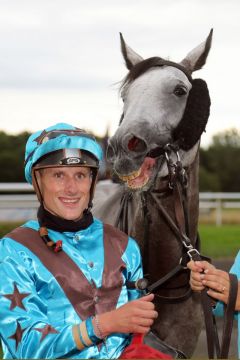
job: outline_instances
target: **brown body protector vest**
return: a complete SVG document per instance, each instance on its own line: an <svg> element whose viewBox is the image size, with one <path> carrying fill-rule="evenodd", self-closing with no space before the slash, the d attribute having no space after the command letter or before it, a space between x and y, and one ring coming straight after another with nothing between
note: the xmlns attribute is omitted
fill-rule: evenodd
<svg viewBox="0 0 240 360"><path fill-rule="evenodd" d="M126 234L108 224L104 224L104 266L102 280L102 286L98 289L94 282L89 282L75 262L63 251L55 253L48 248L42 240L37 230L25 227L19 227L14 230L5 236L23 245L36 255L42 263L53 276L59 284L78 315L83 320L91 316L115 309L123 284L123 279L122 272L126 265L122 260L122 256L128 244L128 238Z"/></svg>

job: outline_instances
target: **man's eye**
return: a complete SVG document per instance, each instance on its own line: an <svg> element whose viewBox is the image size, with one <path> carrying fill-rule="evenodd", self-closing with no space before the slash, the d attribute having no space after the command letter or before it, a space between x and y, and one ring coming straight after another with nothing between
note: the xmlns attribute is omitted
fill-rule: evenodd
<svg viewBox="0 0 240 360"><path fill-rule="evenodd" d="M80 173L76 176L80 179L84 179L88 176L87 175L83 173Z"/></svg>
<svg viewBox="0 0 240 360"><path fill-rule="evenodd" d="M54 177L58 178L62 178L63 176L64 175L60 172L58 172L54 174Z"/></svg>

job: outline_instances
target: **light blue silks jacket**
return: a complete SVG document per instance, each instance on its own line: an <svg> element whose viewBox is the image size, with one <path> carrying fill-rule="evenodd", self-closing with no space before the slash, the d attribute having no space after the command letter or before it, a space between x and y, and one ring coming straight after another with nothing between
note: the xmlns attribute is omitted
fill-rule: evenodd
<svg viewBox="0 0 240 360"><path fill-rule="evenodd" d="M57 281L37 257L26 247L10 238L3 238L0 242L0 334L5 358L81 358L85 359L94 358L118 358L130 340L130 336L123 334L115 334L107 338L107 351L105 345L98 346L94 345L81 351L77 350L72 333L72 326L82 321L76 312ZM104 264L103 235L103 223L95 218L93 224L86 229L74 233L70 232L60 233L49 229L49 237L54 241L63 240L63 249L67 254L81 270L89 282L94 281L97 287L101 287L102 276ZM127 246L121 260L126 264L126 268L122 273L124 285L126 280L134 281L142 277L142 267L140 253L138 246L134 240L129 238ZM142 295L136 290L128 290L123 284L117 303L118 307ZM36 230L40 229L37 221L30 221L23 225Z"/></svg>
<svg viewBox="0 0 240 360"><path fill-rule="evenodd" d="M238 278L238 281L240 281L240 251L239 251L236 257L233 265L230 270L230 273L236 274ZM235 319L237 320L238 324L238 358L240 358L240 316L239 311L236 311L235 314ZM216 307L214 311L214 314L217 316L223 316L224 310L224 306L222 302L218 302Z"/></svg>

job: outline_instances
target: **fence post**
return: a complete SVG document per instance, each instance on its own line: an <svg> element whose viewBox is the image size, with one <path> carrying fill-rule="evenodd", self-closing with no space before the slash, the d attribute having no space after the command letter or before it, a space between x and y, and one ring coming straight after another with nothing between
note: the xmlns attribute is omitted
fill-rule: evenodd
<svg viewBox="0 0 240 360"><path fill-rule="evenodd" d="M217 199L216 202L216 226L221 226L222 224L222 204L221 199Z"/></svg>

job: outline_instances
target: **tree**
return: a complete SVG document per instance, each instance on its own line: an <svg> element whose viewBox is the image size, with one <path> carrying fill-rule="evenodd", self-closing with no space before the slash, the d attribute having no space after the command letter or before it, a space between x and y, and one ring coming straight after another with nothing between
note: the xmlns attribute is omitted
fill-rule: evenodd
<svg viewBox="0 0 240 360"><path fill-rule="evenodd" d="M0 132L0 182L25 182L24 171L24 158L25 148L26 142L30 134L26 132L16 135L9 135L4 132Z"/></svg>
<svg viewBox="0 0 240 360"><path fill-rule="evenodd" d="M217 191L215 190L226 192L230 191L235 192L240 191L240 132L236 129L231 129L219 133L214 136L208 149L201 149L200 154L200 162L202 170L202 176L210 176L211 181L207 183L208 188L206 188L206 181L200 180L201 187L200 188L201 191ZM216 177L216 183L210 182Z"/></svg>

